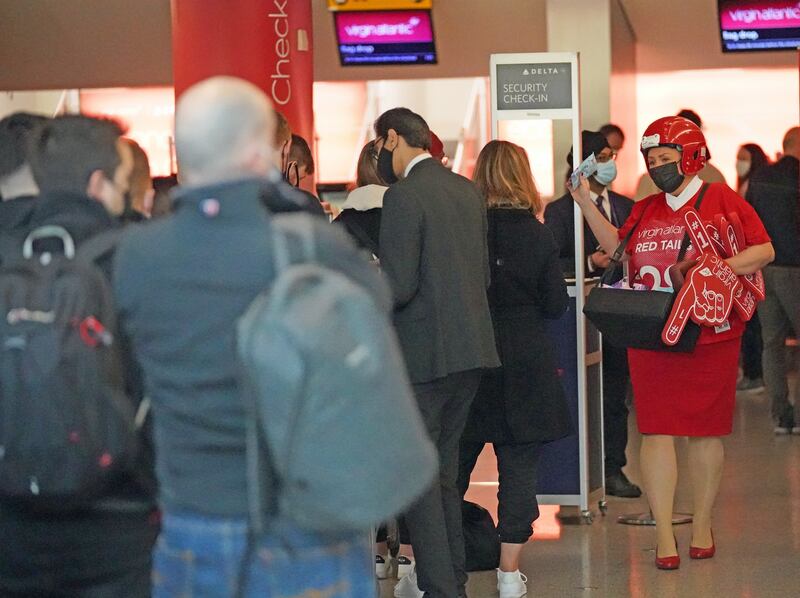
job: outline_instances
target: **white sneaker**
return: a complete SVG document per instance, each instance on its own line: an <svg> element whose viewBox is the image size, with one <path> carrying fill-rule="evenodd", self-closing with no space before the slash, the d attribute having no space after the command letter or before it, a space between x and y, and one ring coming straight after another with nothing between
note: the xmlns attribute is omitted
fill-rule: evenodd
<svg viewBox="0 0 800 598"><path fill-rule="evenodd" d="M392 570L391 557L387 555L379 555L375 554L375 572L377 579L381 580L386 579L390 576Z"/></svg>
<svg viewBox="0 0 800 598"><path fill-rule="evenodd" d="M521 598L526 595L527 591L526 582L528 581L526 576L517 571L513 572L504 572L498 569L497 574L498 580L497 587L499 591L500 598Z"/></svg>
<svg viewBox="0 0 800 598"><path fill-rule="evenodd" d="M399 580L406 576L412 573L415 569L415 561L405 556L397 556L397 576Z"/></svg>
<svg viewBox="0 0 800 598"><path fill-rule="evenodd" d="M394 594L395 598L423 598L424 594L418 587L417 582L417 576L415 570L412 570L408 575L402 576L394 589Z"/></svg>

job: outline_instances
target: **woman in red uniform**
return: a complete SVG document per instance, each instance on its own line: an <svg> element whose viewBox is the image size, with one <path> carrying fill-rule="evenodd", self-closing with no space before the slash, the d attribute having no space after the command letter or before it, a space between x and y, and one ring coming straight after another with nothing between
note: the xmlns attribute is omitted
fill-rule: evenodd
<svg viewBox="0 0 800 598"><path fill-rule="evenodd" d="M639 430L643 435L641 454L642 477L656 525L657 539L656 564L661 569L677 569L680 562L671 522L677 477L674 436L689 436L689 467L694 495L694 507L690 557L711 558L715 550L711 526L711 513L721 478L724 454L721 436L731 434L740 343L744 323L734 310L724 324L714 327L704 325L693 353L675 353L629 349L628 354ZM627 247L630 280L655 290L673 291L668 269L676 262L685 231L684 214L694 206L704 184L696 175L706 163L706 143L700 128L680 116L658 119L648 127L642 140L642 153L651 177L662 192L649 196L635 205L629 218L620 229L616 229L602 216L589 196L588 182L584 181L572 194L604 250L610 254L640 218L640 222ZM744 228L744 250L726 260L736 275L754 273L773 260L774 254L768 235L753 208L723 183L711 183L705 190L698 212L704 223L711 223L716 215L737 214ZM696 259L700 255L690 246L686 259Z"/></svg>

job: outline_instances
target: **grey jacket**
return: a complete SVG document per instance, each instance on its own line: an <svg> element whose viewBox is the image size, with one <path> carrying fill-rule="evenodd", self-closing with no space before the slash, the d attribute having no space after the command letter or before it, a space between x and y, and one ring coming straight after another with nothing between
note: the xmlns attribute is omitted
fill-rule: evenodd
<svg viewBox="0 0 800 598"><path fill-rule="evenodd" d="M382 268L389 278L395 301L395 322L412 383L428 382L454 373L479 368L490 368L499 366L486 291L490 280L487 244L487 219L485 205L474 185L467 179L451 172L434 159L426 159L414 166L407 177L389 188L385 193L380 232L380 256Z"/></svg>

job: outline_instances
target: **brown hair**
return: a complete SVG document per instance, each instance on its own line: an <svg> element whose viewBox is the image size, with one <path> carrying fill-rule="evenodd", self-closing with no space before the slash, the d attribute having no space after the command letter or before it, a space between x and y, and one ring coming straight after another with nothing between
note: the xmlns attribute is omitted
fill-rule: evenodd
<svg viewBox="0 0 800 598"><path fill-rule="evenodd" d="M149 161L146 153L136 141L130 138L122 138L122 141L131 149L133 160L133 164L129 178L129 190L132 202L132 207L136 210L143 213L145 212L144 199L148 191L153 188Z"/></svg>
<svg viewBox="0 0 800 598"><path fill-rule="evenodd" d="M284 114L276 110L274 112L276 125L274 142L276 148L280 149L287 142L291 141L292 135L291 128Z"/></svg>
<svg viewBox="0 0 800 598"><path fill-rule="evenodd" d="M488 208L504 205L527 209L537 215L543 207L541 197L534 182L527 154L524 148L506 141L493 140L482 149L477 159L473 179L486 201Z"/></svg>
<svg viewBox="0 0 800 598"><path fill-rule="evenodd" d="M386 183L382 180L377 171L377 161L375 155L375 140L371 140L362 149L358 159L357 168L357 172L356 187L362 187L371 184L386 186Z"/></svg>

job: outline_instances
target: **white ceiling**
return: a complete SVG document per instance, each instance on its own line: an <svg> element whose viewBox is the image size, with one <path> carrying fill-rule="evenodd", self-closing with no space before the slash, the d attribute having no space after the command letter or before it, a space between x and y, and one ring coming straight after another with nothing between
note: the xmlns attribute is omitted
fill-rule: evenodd
<svg viewBox="0 0 800 598"><path fill-rule="evenodd" d="M732 54L722 54L719 36L717 10L717 0L619 0L628 16L638 41L637 58L637 68L639 72L650 72L714 68L773 67L798 66L797 52L759 52Z"/></svg>

